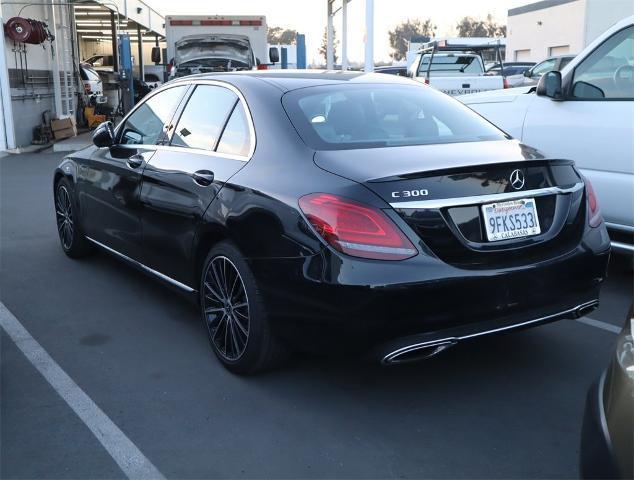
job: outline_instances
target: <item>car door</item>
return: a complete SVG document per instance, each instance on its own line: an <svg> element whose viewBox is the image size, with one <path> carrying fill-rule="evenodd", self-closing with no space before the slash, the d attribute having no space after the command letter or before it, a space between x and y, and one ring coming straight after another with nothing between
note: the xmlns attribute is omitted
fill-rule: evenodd
<svg viewBox="0 0 634 480"><path fill-rule="evenodd" d="M609 37L571 71L563 81L567 91L563 101L556 101L544 96L536 96L528 108L524 124L522 139L524 143L540 149L549 157L572 159L593 184L599 198L603 214L607 222L622 226L634 227L634 27L630 26Z"/></svg>
<svg viewBox="0 0 634 480"><path fill-rule="evenodd" d="M229 178L242 168L250 157L255 144L254 132L247 106L239 92L229 85L208 82L197 84L181 111L168 146L159 147L143 172L143 184L141 189L143 244L150 267L182 283L191 283L191 250L197 227L209 205Z"/></svg>
<svg viewBox="0 0 634 480"><path fill-rule="evenodd" d="M109 148L100 148L80 165L78 173L78 190L82 212L82 220L87 236L133 259L141 261L141 224L139 210L139 195L142 171L156 150L156 143L163 135L165 126L169 121L188 87L184 86L177 86L157 93L133 111L116 131L114 145Z"/></svg>

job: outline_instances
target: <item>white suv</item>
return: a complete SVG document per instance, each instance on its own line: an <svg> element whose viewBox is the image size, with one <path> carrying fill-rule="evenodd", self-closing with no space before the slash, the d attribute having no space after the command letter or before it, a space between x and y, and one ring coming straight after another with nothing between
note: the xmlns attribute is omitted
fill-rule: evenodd
<svg viewBox="0 0 634 480"><path fill-rule="evenodd" d="M550 158L573 159L584 175L590 179L597 193L602 211L611 235L613 249L634 252L634 15L617 23L593 42L560 72L554 71L545 74L536 88L520 88L462 96L457 98L504 130L524 143L540 150Z"/></svg>

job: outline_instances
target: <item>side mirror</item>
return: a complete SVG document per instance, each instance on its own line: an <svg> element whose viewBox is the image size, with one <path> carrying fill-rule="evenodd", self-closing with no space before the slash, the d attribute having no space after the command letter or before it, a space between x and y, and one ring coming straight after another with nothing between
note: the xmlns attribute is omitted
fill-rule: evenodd
<svg viewBox="0 0 634 480"><path fill-rule="evenodd" d="M92 136L92 140L95 145L100 148L113 146L114 142L114 128L112 122L108 121L100 124L95 130Z"/></svg>
<svg viewBox="0 0 634 480"><path fill-rule="evenodd" d="M562 100L563 98L562 79L561 72L557 71L551 71L542 75L537 86L536 93L539 96L545 96L555 100Z"/></svg>
<svg viewBox="0 0 634 480"><path fill-rule="evenodd" d="M269 56L270 62L274 64L275 63L279 62L280 58L279 57L279 51L278 49L274 47L270 47L269 50Z"/></svg>
<svg viewBox="0 0 634 480"><path fill-rule="evenodd" d="M151 52L151 61L156 64L160 64L161 62L161 48L157 46L153 46Z"/></svg>
<svg viewBox="0 0 634 480"><path fill-rule="evenodd" d="M532 69L527 69L529 70L525 70L523 74L524 77L531 78L532 76Z"/></svg>

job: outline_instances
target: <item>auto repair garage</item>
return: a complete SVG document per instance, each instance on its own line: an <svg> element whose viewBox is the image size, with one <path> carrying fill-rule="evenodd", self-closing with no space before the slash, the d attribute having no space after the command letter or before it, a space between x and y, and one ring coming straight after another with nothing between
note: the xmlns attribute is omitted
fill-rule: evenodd
<svg viewBox="0 0 634 480"><path fill-rule="evenodd" d="M160 75L162 67L151 64L151 48L156 45L162 46L164 38L164 18L141 0L112 0L81 2L65 2L53 0L43 3L28 3L23 1L7 0L0 5L0 12L5 34L0 37L0 88L2 95L0 110L0 151L25 151L49 144L52 140L74 135L78 126L87 126L84 107L96 102L93 94L85 88L80 64L88 58L95 62L94 69L105 79L103 97L96 109L106 112L120 107L119 114L132 104L122 101L133 85L129 78L120 79L119 51L121 43L126 47L129 71L137 79L143 79L148 70ZM113 98L107 99L108 84Z"/></svg>

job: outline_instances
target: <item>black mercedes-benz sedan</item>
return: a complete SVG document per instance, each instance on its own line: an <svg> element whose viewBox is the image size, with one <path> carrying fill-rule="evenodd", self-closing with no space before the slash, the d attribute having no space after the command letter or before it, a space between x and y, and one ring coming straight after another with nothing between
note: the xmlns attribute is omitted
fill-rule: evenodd
<svg viewBox="0 0 634 480"><path fill-rule="evenodd" d="M577 318L596 307L609 255L609 240L592 187L568 159L547 159L537 151L514 140L456 100L423 85L395 76L344 72L280 71L190 76L170 82L146 97L117 127L104 123L94 132L94 145L65 158L54 173L55 207L61 245L70 258L80 257L98 246L196 298L213 349L220 361L233 372L251 373L275 366L292 349L369 352L386 365L430 356L464 340L566 318Z"/></svg>

